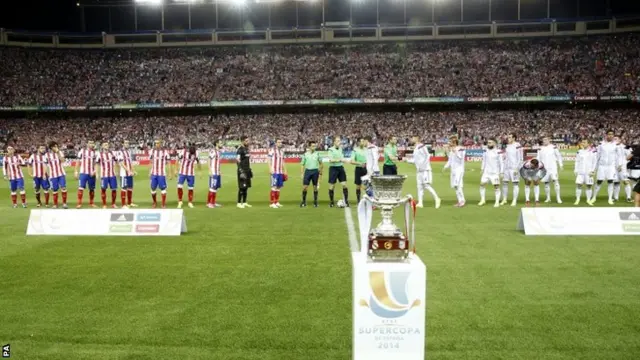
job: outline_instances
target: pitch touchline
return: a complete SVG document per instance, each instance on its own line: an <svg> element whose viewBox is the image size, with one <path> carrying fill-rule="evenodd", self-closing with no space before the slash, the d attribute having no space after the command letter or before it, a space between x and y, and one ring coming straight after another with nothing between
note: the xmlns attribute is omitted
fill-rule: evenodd
<svg viewBox="0 0 640 360"><path fill-rule="evenodd" d="M350 208L346 207L344 208L345 220L347 226L349 242L351 252L359 252L358 247L359 249L356 230L352 215Z"/></svg>

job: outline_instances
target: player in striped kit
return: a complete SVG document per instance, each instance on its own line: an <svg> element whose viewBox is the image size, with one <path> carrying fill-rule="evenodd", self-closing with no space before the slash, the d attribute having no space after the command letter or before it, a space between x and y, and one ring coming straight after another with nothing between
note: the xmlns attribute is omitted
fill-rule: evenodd
<svg viewBox="0 0 640 360"><path fill-rule="evenodd" d="M209 188L207 206L208 208L212 208L221 207L221 205L216 202L217 192L220 187L221 189L221 179L220 164L221 160L220 145L220 141L216 140L214 143L214 149L210 151L209 156Z"/></svg>
<svg viewBox="0 0 640 360"><path fill-rule="evenodd" d="M111 207L116 209L117 187L117 181L115 168L118 163L116 154L110 150L109 143L105 142L102 146L101 152L96 157L96 164L100 166L101 186L101 197L103 208L107 208L107 188L111 188Z"/></svg>
<svg viewBox="0 0 640 360"><path fill-rule="evenodd" d="M49 207L49 179L47 173L47 163L46 146L40 145L36 153L35 153L30 156L27 162L30 167L28 167L29 174L33 179L35 194L37 202L37 207L41 207L42 205L40 193L41 188L44 192L45 198L45 206Z"/></svg>
<svg viewBox="0 0 640 360"><path fill-rule="evenodd" d="M133 193L134 177L136 174L133 168L132 157L129 149L130 145L128 141L125 140L122 145L122 149L116 153L117 158L120 165L121 189L121 204L122 208L137 207L137 205L132 202Z"/></svg>
<svg viewBox="0 0 640 360"><path fill-rule="evenodd" d="M155 140L154 147L150 154L150 158L152 165L150 180L151 193L153 202L151 207L156 208L157 206L157 198L156 191L159 187L161 191L162 208L166 208L167 168L167 163L169 163L169 179L171 179L172 168L170 155L168 150L162 149L162 140Z"/></svg>
<svg viewBox="0 0 640 360"><path fill-rule="evenodd" d="M270 206L272 208L279 208L283 206L279 203L280 191L283 186L285 181L288 176L284 164L284 152L282 148L282 140L277 138L274 148L269 151L269 164L271 179Z"/></svg>
<svg viewBox="0 0 640 360"><path fill-rule="evenodd" d="M53 208L58 208L59 193L61 194L62 200L62 205L64 209L68 208L67 201L66 174L64 168L64 162L65 158L63 153L59 149L57 142L49 142L49 151L47 154L47 163L49 167L50 185L53 195Z"/></svg>
<svg viewBox="0 0 640 360"><path fill-rule="evenodd" d="M96 207L94 203L96 180L95 162L96 158L95 143L92 141L88 141L86 149L82 149L78 152L75 173L74 172L75 178L79 180L78 199L77 209L82 207L84 189L85 190L89 186L89 207Z"/></svg>
<svg viewBox="0 0 640 360"><path fill-rule="evenodd" d="M196 149L193 145L188 147L188 149L184 149L178 152L178 158L180 161L180 167L178 175L177 193L178 197L178 208L182 208L183 204L183 186L185 181L187 182L188 190L188 205L190 209L194 207L193 203L195 180L195 168L201 168Z"/></svg>
<svg viewBox="0 0 640 360"><path fill-rule="evenodd" d="M3 173L4 179L10 182L11 199L13 208L17 208L17 194L19 190L22 205L23 209L27 207L26 200L26 195L24 187L24 176L21 167L26 166L26 163L23 158L15 153L15 149L10 146L7 149L7 154L4 158L3 167Z"/></svg>

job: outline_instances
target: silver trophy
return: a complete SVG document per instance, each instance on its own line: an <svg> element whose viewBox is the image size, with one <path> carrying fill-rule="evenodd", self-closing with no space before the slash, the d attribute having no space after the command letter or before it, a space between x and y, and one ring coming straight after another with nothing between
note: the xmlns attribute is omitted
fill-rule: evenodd
<svg viewBox="0 0 640 360"><path fill-rule="evenodd" d="M383 176L371 176L371 184L373 192L373 197L368 197L373 206L380 209L382 220L376 227L370 230L368 238L368 256L373 261L393 261L397 262L405 261L409 255L410 249L413 247L407 235L393 223L393 209L404 204L406 206L413 198L409 195L402 197L402 187L407 177L406 175L383 175Z"/></svg>

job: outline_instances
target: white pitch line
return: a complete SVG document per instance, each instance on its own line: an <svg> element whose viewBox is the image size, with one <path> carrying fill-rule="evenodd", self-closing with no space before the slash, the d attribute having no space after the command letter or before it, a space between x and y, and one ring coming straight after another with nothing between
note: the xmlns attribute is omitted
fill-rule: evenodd
<svg viewBox="0 0 640 360"><path fill-rule="evenodd" d="M345 221L347 226L349 241L350 248L351 252L358 252L359 250L357 235L355 226L350 208L346 207L344 209L345 217Z"/></svg>

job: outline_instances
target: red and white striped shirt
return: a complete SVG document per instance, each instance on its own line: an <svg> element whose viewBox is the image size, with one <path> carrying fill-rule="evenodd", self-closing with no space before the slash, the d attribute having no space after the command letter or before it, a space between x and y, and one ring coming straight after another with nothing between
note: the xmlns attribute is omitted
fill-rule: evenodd
<svg viewBox="0 0 640 360"><path fill-rule="evenodd" d="M97 163L100 164L100 176L103 178L111 177L115 177L115 165L117 160L116 155L111 151L106 152L101 152L97 155L96 160Z"/></svg>
<svg viewBox="0 0 640 360"><path fill-rule="evenodd" d="M117 153L118 160L121 164L120 176L133 176L133 166L131 158L131 155L129 150L122 150Z"/></svg>
<svg viewBox="0 0 640 360"><path fill-rule="evenodd" d="M28 160L28 164L32 167L33 172L33 176L37 178L45 178L47 174L46 171L47 158L46 154L41 154L37 153L31 155Z"/></svg>
<svg viewBox="0 0 640 360"><path fill-rule="evenodd" d="M12 156L8 156L4 157L3 170L3 175L7 177L10 180L16 180L24 178L21 166L25 166L26 164L23 158L17 155Z"/></svg>
<svg viewBox="0 0 640 360"><path fill-rule="evenodd" d="M197 151L195 155L190 155L188 150L185 149L178 152L178 157L181 161L180 169L179 174L186 176L194 176L195 174L194 170L195 166L199 161Z"/></svg>
<svg viewBox="0 0 640 360"><path fill-rule="evenodd" d="M47 162L49 166L49 173L52 178L56 178L58 177L65 176L64 166L63 162L60 157L57 153L50 152L46 154Z"/></svg>
<svg viewBox="0 0 640 360"><path fill-rule="evenodd" d="M220 175L220 161L221 163L220 155L220 151L216 150L212 150L209 155L209 159L210 175Z"/></svg>
<svg viewBox="0 0 640 360"><path fill-rule="evenodd" d="M271 162L270 169L273 174L283 174L284 172L284 154L283 150L275 148L274 148L269 151L269 156L271 160Z"/></svg>
<svg viewBox="0 0 640 360"><path fill-rule="evenodd" d="M96 154L97 154L95 150L83 149L78 152L77 157L80 162L80 174L86 174L93 175L95 172L95 166Z"/></svg>
<svg viewBox="0 0 640 360"><path fill-rule="evenodd" d="M150 154L150 159L152 163L151 175L156 176L166 176L166 167L167 163L170 159L170 153L166 150L161 150L153 149Z"/></svg>

